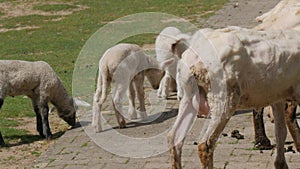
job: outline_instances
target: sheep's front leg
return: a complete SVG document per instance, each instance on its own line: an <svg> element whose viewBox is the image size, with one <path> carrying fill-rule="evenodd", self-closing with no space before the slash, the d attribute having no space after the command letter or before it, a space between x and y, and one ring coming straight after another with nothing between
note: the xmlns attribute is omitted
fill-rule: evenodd
<svg viewBox="0 0 300 169"><path fill-rule="evenodd" d="M213 152L215 147L214 147L217 141L219 136L224 129L229 120L232 115L229 110L227 110L220 115L220 114L216 115L214 114L210 120L208 127L204 135L203 140L199 142L198 147L198 155L202 165L202 169L213 169Z"/></svg>
<svg viewBox="0 0 300 169"><path fill-rule="evenodd" d="M43 104L39 106L40 113L42 121L43 134L46 138L47 139L51 139L52 135L51 131L50 130L49 122L48 118L49 112L49 108L47 104L48 103L43 103Z"/></svg>
<svg viewBox="0 0 300 169"><path fill-rule="evenodd" d="M122 99L126 91L127 88L128 90L128 86L127 86L123 84L119 85L116 85L115 89L116 89L113 95L113 105L115 112L115 113L117 120L118 123L120 128L125 128L126 126L126 122L122 113L123 109L122 111Z"/></svg>
<svg viewBox="0 0 300 169"><path fill-rule="evenodd" d="M140 118L142 119L146 119L147 117L147 115L145 105L145 100L144 83L144 76L143 72L141 73L140 73L136 76L134 81L135 85L135 88L137 92L137 96L139 101L140 109Z"/></svg>
<svg viewBox="0 0 300 169"><path fill-rule="evenodd" d="M47 136L45 135L44 135L43 131L43 127L42 118L40 110L38 103L38 101L37 97L33 97L31 100L32 102L32 106L36 115L36 128L39 133L39 134L41 138L45 138Z"/></svg>
<svg viewBox="0 0 300 169"><path fill-rule="evenodd" d="M182 100L180 103L179 108L179 114L178 114L175 122L171 130L168 134L167 138L171 156L172 164L172 168L175 169L182 169L181 160L182 149L185 137L186 137L187 133L191 127L193 122L193 119L194 121L197 113L198 113L193 107L192 103L189 101Z"/></svg>
<svg viewBox="0 0 300 169"><path fill-rule="evenodd" d="M158 97L162 98L167 99L169 95L169 89L171 78L170 74L166 71L166 73L162 79L160 83L159 88L157 93Z"/></svg>
<svg viewBox="0 0 300 169"><path fill-rule="evenodd" d="M286 106L285 120L290 133L294 141L295 146L298 152L300 152L300 130L299 126L297 122L296 115L297 104L296 104L292 102L288 102Z"/></svg>
<svg viewBox="0 0 300 169"><path fill-rule="evenodd" d="M133 85L133 81L131 81L129 87L128 93L129 103L128 113L130 117L130 119L137 119L137 115L135 107L135 90Z"/></svg>
<svg viewBox="0 0 300 169"><path fill-rule="evenodd" d="M1 131L0 132L0 146L4 146L5 144L4 139L3 139ZM4 99L0 98L0 110L4 102Z"/></svg>
<svg viewBox="0 0 300 169"><path fill-rule="evenodd" d="M270 141L266 135L265 130L263 119L263 109L264 111L263 107L260 112L258 112L255 110L253 110L253 119L255 135L255 146L256 146L261 149L268 150L268 149L272 149L272 146Z"/></svg>
<svg viewBox="0 0 300 169"><path fill-rule="evenodd" d="M285 110L285 104L282 102L278 102L280 103L273 104L272 107L274 117L275 127L275 131L277 146L277 154L275 162L275 168L278 169L288 169L287 163L286 162L284 152L285 154L284 145L286 139L287 133L284 114Z"/></svg>

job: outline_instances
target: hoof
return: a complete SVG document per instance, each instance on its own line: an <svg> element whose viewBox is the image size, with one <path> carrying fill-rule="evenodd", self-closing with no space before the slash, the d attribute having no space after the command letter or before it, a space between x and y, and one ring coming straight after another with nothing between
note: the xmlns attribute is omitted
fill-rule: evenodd
<svg viewBox="0 0 300 169"><path fill-rule="evenodd" d="M135 109L131 110L129 110L128 113L130 116L129 118L132 120L137 119L137 114Z"/></svg>
<svg viewBox="0 0 300 169"><path fill-rule="evenodd" d="M148 118L147 113L145 112L140 112L139 115L142 120L144 120Z"/></svg>
<svg viewBox="0 0 300 169"><path fill-rule="evenodd" d="M266 137L258 137L257 139L256 137L255 147L261 150L270 150L274 148L273 144L272 146L270 140Z"/></svg>
<svg viewBox="0 0 300 169"><path fill-rule="evenodd" d="M93 126L95 133L98 133L102 131L102 127L98 126L94 125L96 126Z"/></svg>
<svg viewBox="0 0 300 169"><path fill-rule="evenodd" d="M207 147L206 143L202 143L198 145L198 155L202 165L202 168L206 168L208 165L209 154L208 151L208 145Z"/></svg>
<svg viewBox="0 0 300 169"><path fill-rule="evenodd" d="M123 121L119 124L119 128L121 129L126 128L126 123L127 122Z"/></svg>

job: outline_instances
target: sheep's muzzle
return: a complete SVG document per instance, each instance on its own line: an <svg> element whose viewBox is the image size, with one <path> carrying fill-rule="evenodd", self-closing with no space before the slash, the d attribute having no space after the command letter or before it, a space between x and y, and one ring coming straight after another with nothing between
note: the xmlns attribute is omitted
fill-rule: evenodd
<svg viewBox="0 0 300 169"><path fill-rule="evenodd" d="M72 113L69 115L65 116L61 116L61 118L71 126L75 126L76 122L76 113L74 113L76 112Z"/></svg>

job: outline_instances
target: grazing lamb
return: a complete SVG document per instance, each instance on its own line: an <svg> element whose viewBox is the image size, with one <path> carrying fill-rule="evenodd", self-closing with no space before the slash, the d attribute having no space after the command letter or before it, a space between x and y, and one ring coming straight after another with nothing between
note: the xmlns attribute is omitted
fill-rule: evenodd
<svg viewBox="0 0 300 169"><path fill-rule="evenodd" d="M182 33L180 30L174 27L165 27L167 28L163 29L157 37L155 43L156 56L158 61L161 62L165 61L171 58L174 58L174 62L169 66L166 69L165 75L164 76L160 83L159 89L158 89L157 93L158 97L165 98L166 100L169 96L169 89L170 91L172 85L176 87L176 83L174 79L176 76L176 68L178 59L180 59L182 54L188 47L188 42L190 38L190 35Z"/></svg>
<svg viewBox="0 0 300 169"><path fill-rule="evenodd" d="M178 64L177 81L183 92L183 96L180 103L178 116L172 129L168 135L168 141L171 151L172 164L173 168L181 168L181 153L184 139L193 121L197 114L204 115L211 114L211 119L198 146L198 154L203 168L213 168L213 153L215 145L220 134L231 117L236 110L249 109L259 109L271 104L274 114L276 139L277 145L277 154L275 162L275 168L288 168L284 154L284 144L287 133L284 116L286 100L294 100L298 105L300 102L300 67L298 66L300 61L300 33L292 30L286 31L260 31L244 29L236 27L231 27L219 30L201 29L194 34L191 41L191 47L183 53L182 59ZM193 81L195 76L196 81Z"/></svg>
<svg viewBox="0 0 300 169"><path fill-rule="evenodd" d="M154 89L157 89L160 81L164 74L162 70L166 64L171 62L174 60L168 60L164 62L160 63L153 57L147 55L143 52L142 48L137 45L133 44L124 44L119 44L107 50L103 55L99 62L99 73L96 92L95 92L93 104L93 116L92 125L97 133L98 132L102 131L101 118L101 109L102 105L105 101L108 93L108 89L112 80L115 84L112 99L116 117L120 128L124 128L126 124L122 110L122 100L125 93L128 89L129 106L128 111L131 119L137 119L137 114L135 108L135 89L136 91L140 106L141 118L143 119L147 117L144 100L144 91L143 87L144 81L144 76L146 76L149 81Z"/></svg>
<svg viewBox="0 0 300 169"><path fill-rule="evenodd" d="M66 90L61 81L50 66L50 65L42 61L32 62L16 60L0 60L0 110L2 106L6 96L11 96L26 95L31 99L33 108L36 114L37 130L40 136L45 138L50 139L52 135L50 129L48 118L48 114L49 110L48 106L48 102L50 102L55 106L58 111L59 117L66 121L69 125L74 126L76 122L76 112L77 106L74 101L73 98L68 95Z"/></svg>

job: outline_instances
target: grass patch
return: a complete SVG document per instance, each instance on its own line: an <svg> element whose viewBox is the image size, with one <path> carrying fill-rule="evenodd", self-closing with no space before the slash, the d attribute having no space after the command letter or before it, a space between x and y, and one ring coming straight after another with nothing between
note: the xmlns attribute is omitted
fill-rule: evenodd
<svg viewBox="0 0 300 169"><path fill-rule="evenodd" d="M72 9L78 8L74 5L64 4L46 4L44 5L37 5L33 6L34 11L35 10L39 10L47 12L55 12L67 10Z"/></svg>

